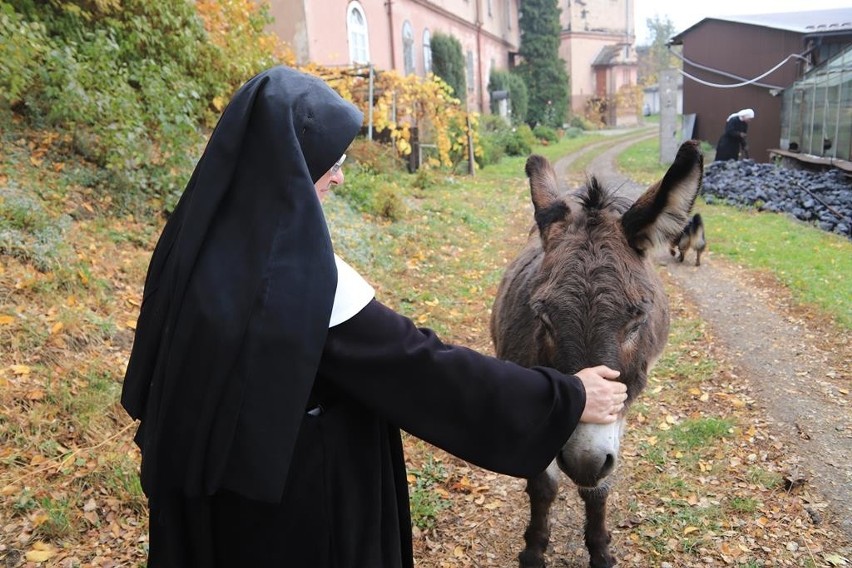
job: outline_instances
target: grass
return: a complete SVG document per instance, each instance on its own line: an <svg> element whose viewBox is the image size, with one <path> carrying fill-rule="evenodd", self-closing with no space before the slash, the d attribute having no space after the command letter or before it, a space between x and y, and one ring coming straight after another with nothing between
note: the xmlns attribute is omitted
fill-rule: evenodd
<svg viewBox="0 0 852 568"><path fill-rule="evenodd" d="M409 494L412 523L421 529L428 529L434 527L439 513L450 506L450 502L436 491L436 487L447 482L447 475L443 464L430 458L419 468L409 470L408 475L410 487L410 494Z"/></svg>
<svg viewBox="0 0 852 568"><path fill-rule="evenodd" d="M829 233L781 214L759 212L720 205L710 206L703 203L699 207L705 222L709 247L712 251L746 267L767 270L790 290L794 297L801 303L815 306L832 315L837 323L847 329L852 329L852 255L852 242L839 235Z"/></svg>

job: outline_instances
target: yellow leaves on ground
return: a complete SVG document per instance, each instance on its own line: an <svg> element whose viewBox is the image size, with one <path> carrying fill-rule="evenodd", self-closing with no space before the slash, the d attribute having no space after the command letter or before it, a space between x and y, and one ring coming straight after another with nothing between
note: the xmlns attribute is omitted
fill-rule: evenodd
<svg viewBox="0 0 852 568"><path fill-rule="evenodd" d="M45 562L56 556L57 550L49 544L37 541L29 551L26 552L25 557L28 562L36 562L38 563Z"/></svg>
<svg viewBox="0 0 852 568"><path fill-rule="evenodd" d="M8 367L11 372L17 376L21 376L30 374L31 370L29 366L21 364L16 364Z"/></svg>

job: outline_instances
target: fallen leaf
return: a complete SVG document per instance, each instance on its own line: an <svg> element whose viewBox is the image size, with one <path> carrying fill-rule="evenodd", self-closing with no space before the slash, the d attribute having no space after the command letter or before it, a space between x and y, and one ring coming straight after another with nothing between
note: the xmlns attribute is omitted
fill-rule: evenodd
<svg viewBox="0 0 852 568"><path fill-rule="evenodd" d="M36 562L38 563L45 562L50 559L56 555L56 551L44 550L32 550L25 553L25 558L30 562Z"/></svg>

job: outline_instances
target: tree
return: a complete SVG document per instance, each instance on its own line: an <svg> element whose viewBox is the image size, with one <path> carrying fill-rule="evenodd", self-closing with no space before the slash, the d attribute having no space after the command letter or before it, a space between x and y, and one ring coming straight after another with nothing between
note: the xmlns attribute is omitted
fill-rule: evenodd
<svg viewBox="0 0 852 568"><path fill-rule="evenodd" d="M667 16L663 19L656 15L653 19L647 19L646 24L652 38L650 46L637 47L637 55L639 60L638 81L640 85L652 85L657 83L660 71L667 68L674 68L678 69L682 67L682 62L675 56L667 45L669 40L676 32L674 24Z"/></svg>
<svg viewBox="0 0 852 568"><path fill-rule="evenodd" d="M520 4L520 22L521 42L519 52L523 60L517 69L527 86L530 97L527 118L529 125L543 124L558 127L564 122L568 108L569 79L565 67L565 63L559 56L560 36L561 32L560 17L561 10L558 6L558 0L526 0Z"/></svg>
<svg viewBox="0 0 852 568"><path fill-rule="evenodd" d="M459 98L464 106L466 99L466 87L465 62L460 41L456 37L435 31L431 39L432 62L434 74L441 78L453 89L455 97Z"/></svg>
<svg viewBox="0 0 852 568"><path fill-rule="evenodd" d="M511 110L511 119L514 124L525 122L528 109L529 94L525 83L519 75L510 71L492 70L489 80L488 87L489 92L504 90L508 91L510 100ZM497 113L496 104L492 103L491 113Z"/></svg>

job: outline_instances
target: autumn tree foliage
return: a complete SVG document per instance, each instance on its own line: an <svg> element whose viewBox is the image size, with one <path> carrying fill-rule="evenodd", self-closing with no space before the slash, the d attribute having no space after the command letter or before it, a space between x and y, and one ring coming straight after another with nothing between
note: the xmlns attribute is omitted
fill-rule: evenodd
<svg viewBox="0 0 852 568"><path fill-rule="evenodd" d="M565 67L565 63L559 56L560 35L561 31L560 18L561 11L556 0L525 0L520 6L520 25L521 41L519 50L522 60L517 71L523 78L529 91L529 103L527 121L530 125L541 124L556 127L563 125L568 108L569 79Z"/></svg>
<svg viewBox="0 0 852 568"><path fill-rule="evenodd" d="M676 32L675 25L667 15L662 18L656 16L646 20L647 29L651 32L651 41L650 45L638 47L637 51L639 68L638 69L638 80L640 85L652 85L658 83L660 71L668 68L677 69L682 68L682 62L673 54L672 49L680 49L676 47L671 48L667 45L669 40Z"/></svg>

